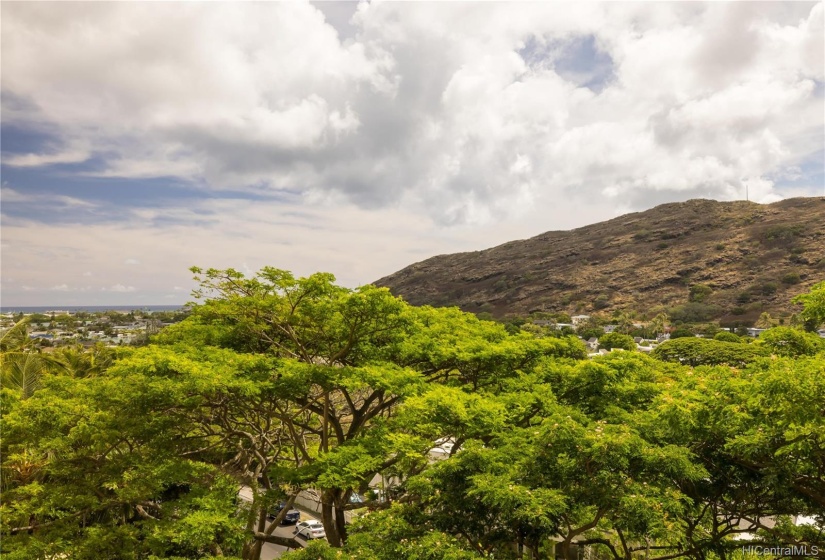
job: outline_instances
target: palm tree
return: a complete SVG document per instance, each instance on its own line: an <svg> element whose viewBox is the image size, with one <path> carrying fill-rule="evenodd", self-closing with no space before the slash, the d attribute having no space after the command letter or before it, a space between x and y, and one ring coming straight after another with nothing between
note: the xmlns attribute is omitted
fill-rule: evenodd
<svg viewBox="0 0 825 560"><path fill-rule="evenodd" d="M664 333L669 323L669 318L667 314L663 312L661 312L654 317L651 321L649 326L653 332L654 337L658 336L660 333Z"/></svg>
<svg viewBox="0 0 825 560"><path fill-rule="evenodd" d="M774 326L775 322L771 315L767 312L763 312L760 316L755 325L756 327L768 329Z"/></svg>
<svg viewBox="0 0 825 560"><path fill-rule="evenodd" d="M623 310L614 315L614 320L617 324L617 331L624 334L627 334L633 331L635 327L634 322L634 316L635 314L632 310L630 311Z"/></svg>
<svg viewBox="0 0 825 560"><path fill-rule="evenodd" d="M41 354L33 349L33 345L28 333L28 320L24 318L0 336L0 382L2 386L18 391L23 399L30 397L40 386L42 378L46 370L46 362Z"/></svg>
<svg viewBox="0 0 825 560"><path fill-rule="evenodd" d="M86 349L79 345L72 348L64 348L54 353L50 360L50 366L55 372L69 375L73 377L94 377L99 375L111 365L115 358L115 351L99 343L90 348Z"/></svg>

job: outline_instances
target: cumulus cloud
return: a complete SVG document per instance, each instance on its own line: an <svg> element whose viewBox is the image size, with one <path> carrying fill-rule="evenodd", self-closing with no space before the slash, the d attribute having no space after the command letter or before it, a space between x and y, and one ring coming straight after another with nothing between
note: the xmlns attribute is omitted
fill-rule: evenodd
<svg viewBox="0 0 825 560"><path fill-rule="evenodd" d="M553 229L576 227L664 202L700 197L762 201L821 193L825 77L823 3L491 3L340 3L315 6L304 3L4 3L2 123L20 130L50 131L43 146L1 155L5 170L20 174L46 170L86 177L89 183L68 194L3 184L3 258L17 283L3 279L3 295L40 304L62 304L69 295L48 287L85 286L89 303L182 301L191 283L188 265L231 267L249 272L269 264L304 274L327 269L348 286L366 283L433 254L477 249ZM118 196L161 176L192 191L184 198L143 200L135 191L118 207Z"/></svg>
<svg viewBox="0 0 825 560"><path fill-rule="evenodd" d="M97 175L136 177L172 175L215 188L263 188L303 192L313 200L346 200L366 209L402 205L441 224L491 223L566 196L616 196L640 205L657 191L674 197L700 191L719 198L739 197L746 181L763 180L822 148L823 4L795 3L591 3L465 4L359 3L343 38L316 7L304 3L222 4L90 4L82 6L84 25L64 25L78 16L77 5L18 3L3 7L4 91L27 103L3 103L3 119L12 123L46 122L61 131L64 145L55 153L17 155L7 160L10 165L42 165L94 155L105 162ZM765 196L778 196L771 184Z"/></svg>

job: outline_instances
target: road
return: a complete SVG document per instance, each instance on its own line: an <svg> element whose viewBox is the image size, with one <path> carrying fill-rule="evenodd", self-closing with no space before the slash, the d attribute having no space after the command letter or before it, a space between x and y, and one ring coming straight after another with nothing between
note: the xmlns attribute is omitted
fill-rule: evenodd
<svg viewBox="0 0 825 560"><path fill-rule="evenodd" d="M261 560L271 560L279 557L288 550L284 546L268 543L264 543L261 554ZM276 528L273 534L281 537L292 538L295 527L293 524ZM305 547L307 541L302 537L294 538L295 542L295 548L300 548ZM315 518L302 511L301 514L301 521L306 521Z"/></svg>

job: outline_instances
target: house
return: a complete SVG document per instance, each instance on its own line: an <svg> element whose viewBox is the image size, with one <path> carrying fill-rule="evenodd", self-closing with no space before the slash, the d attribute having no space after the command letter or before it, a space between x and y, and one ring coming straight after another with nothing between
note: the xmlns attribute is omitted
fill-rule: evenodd
<svg viewBox="0 0 825 560"><path fill-rule="evenodd" d="M603 329L605 333L611 333L615 331L618 327L618 325L605 325L604 324Z"/></svg>
<svg viewBox="0 0 825 560"><path fill-rule="evenodd" d="M571 316L572 324L575 328L576 327L585 323L590 320L590 316L588 315L577 315L572 317Z"/></svg>
<svg viewBox="0 0 825 560"><path fill-rule="evenodd" d="M588 350L595 351L597 350L599 345L598 340L597 338L593 337L589 338L585 343L588 349Z"/></svg>
<svg viewBox="0 0 825 560"><path fill-rule="evenodd" d="M671 338L669 333L664 333L666 334L661 334L656 337L656 343L660 343Z"/></svg>
<svg viewBox="0 0 825 560"><path fill-rule="evenodd" d="M756 338L757 337L763 332L768 329L751 327L752 328L747 328L748 337L749 336Z"/></svg>

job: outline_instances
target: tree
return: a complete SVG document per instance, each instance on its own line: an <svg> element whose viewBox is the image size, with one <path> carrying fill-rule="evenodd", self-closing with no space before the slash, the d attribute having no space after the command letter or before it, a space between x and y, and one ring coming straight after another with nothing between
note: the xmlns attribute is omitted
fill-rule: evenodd
<svg viewBox="0 0 825 560"><path fill-rule="evenodd" d="M0 386L15 390L24 399L29 398L40 386L47 369L46 361L42 355L38 352L28 334L28 320L23 319L4 332L0 338Z"/></svg>
<svg viewBox="0 0 825 560"><path fill-rule="evenodd" d="M691 338L696 336L692 330L685 327L681 327L674 330L670 332L670 339L685 338Z"/></svg>
<svg viewBox="0 0 825 560"><path fill-rule="evenodd" d="M775 325L775 321L772 317L768 312L763 312L755 324L756 327L760 328L769 329Z"/></svg>
<svg viewBox="0 0 825 560"><path fill-rule="evenodd" d="M49 367L52 371L77 377L90 377L100 375L113 364L119 355L123 356L128 353L120 349L115 349L98 343L88 349L80 346L61 348L52 354L49 361Z"/></svg>
<svg viewBox="0 0 825 560"><path fill-rule="evenodd" d="M705 301L709 295L713 292L712 288L706 285L702 284L695 284L690 287L689 296L689 302L701 303Z"/></svg>
<svg viewBox="0 0 825 560"><path fill-rule="evenodd" d="M82 559L99 558L102 550L110 557L198 557L239 553L243 538L235 500L238 488L231 476L212 465L192 458L194 452L205 443L189 425L181 425L180 410L196 408L205 390L224 391L244 364L236 362L211 367L152 349L153 354L125 360L114 373L93 377L47 376L41 389L24 401L3 395L3 556L13 559L70 556Z"/></svg>
<svg viewBox="0 0 825 560"><path fill-rule="evenodd" d="M598 338L605 335L604 329L600 327L586 327L584 328L578 329L577 334L585 340L589 340L591 338Z"/></svg>
<svg viewBox="0 0 825 560"><path fill-rule="evenodd" d="M425 391L429 384L447 384L478 391L497 385L548 355L585 356L581 344L554 338L537 339L526 333L509 334L502 325L481 320L454 309L412 308L385 289L367 286L354 290L337 287L331 274L317 274L299 280L283 270L267 268L251 279L233 270L194 270L201 284L195 296L206 300L194 308L189 319L166 330L157 342L170 345L200 340L202 345L222 347L241 354L264 355L277 360L272 366L275 395L282 405L266 414L287 428L278 438L257 436L289 448L292 473L305 486L313 486L320 491L322 516L329 542L340 547L348 538L343 515L351 506L349 499L353 492L363 493L372 478L402 461L412 452L409 444L388 438L382 427L405 399ZM275 448L251 457L244 470L283 476L283 455L277 473L272 467ZM414 451L422 458L431 445L420 439ZM265 512L257 507L261 520Z"/></svg>
<svg viewBox="0 0 825 560"><path fill-rule="evenodd" d="M636 350L636 345L633 338L628 335L617 333L607 333L602 335L599 339L599 346L608 349L613 349L617 348L631 351Z"/></svg>
<svg viewBox="0 0 825 560"><path fill-rule="evenodd" d="M825 349L825 340L813 333L809 333L802 330L789 327L774 327L761 333L756 343L765 347L772 353L781 356L792 357L803 356L807 355L812 356Z"/></svg>
<svg viewBox="0 0 825 560"><path fill-rule="evenodd" d="M667 314L663 312L656 315L650 322L649 327L653 332L654 337L666 331L669 324L670 320Z"/></svg>
<svg viewBox="0 0 825 560"><path fill-rule="evenodd" d="M623 334L627 334L635 328L634 321L635 313L632 311L623 310L614 314L613 320L617 323L617 331Z"/></svg>
<svg viewBox="0 0 825 560"><path fill-rule="evenodd" d="M720 331L714 335L713 339L719 341L728 342L741 343L742 341L740 337L736 334L728 331Z"/></svg>
<svg viewBox="0 0 825 560"><path fill-rule="evenodd" d="M822 325L825 321L825 282L820 282L812 287L808 293L799 295L792 299L793 302L804 306L800 315L807 331L814 331Z"/></svg>
<svg viewBox="0 0 825 560"><path fill-rule="evenodd" d="M659 345L651 354L655 358L665 361L679 363L690 366L726 364L732 366L740 367L768 354L765 348L757 345L745 345L738 343L691 337L668 340Z"/></svg>

